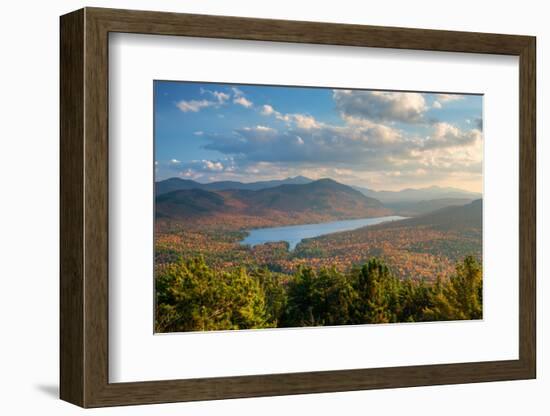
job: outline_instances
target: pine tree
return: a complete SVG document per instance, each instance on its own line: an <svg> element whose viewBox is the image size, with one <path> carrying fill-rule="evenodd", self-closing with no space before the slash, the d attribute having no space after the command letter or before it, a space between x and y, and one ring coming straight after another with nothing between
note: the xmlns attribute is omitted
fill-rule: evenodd
<svg viewBox="0 0 550 416"><path fill-rule="evenodd" d="M482 319L482 273L481 266L473 257L469 256L457 265L455 274L446 283L439 280L434 286L433 293L432 306L426 308L424 312L426 320L461 320Z"/></svg>
<svg viewBox="0 0 550 416"><path fill-rule="evenodd" d="M257 280L252 278L242 269L231 272L215 272L206 265L201 257L186 262L182 261L165 265L157 270L156 285L156 330L160 332L199 331L233 329L258 328L269 326L266 320L264 294Z"/></svg>

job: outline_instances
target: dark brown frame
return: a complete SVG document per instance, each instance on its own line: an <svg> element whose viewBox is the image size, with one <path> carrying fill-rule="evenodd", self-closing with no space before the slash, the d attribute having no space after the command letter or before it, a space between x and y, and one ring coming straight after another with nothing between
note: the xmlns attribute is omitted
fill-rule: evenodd
<svg viewBox="0 0 550 416"><path fill-rule="evenodd" d="M60 332L60 395L62 399L83 407L92 407L343 391L385 388L527 379L536 378L536 274L536 155L535 140L536 118L536 38L528 36L443 31L230 17L91 8L84 8L61 17L61 93L61 153ZM108 375L108 38L109 32L115 32L356 46L510 55L518 56L520 68L520 140L518 146L520 157L520 225L519 310L519 359L515 360L281 374L109 384Z"/></svg>

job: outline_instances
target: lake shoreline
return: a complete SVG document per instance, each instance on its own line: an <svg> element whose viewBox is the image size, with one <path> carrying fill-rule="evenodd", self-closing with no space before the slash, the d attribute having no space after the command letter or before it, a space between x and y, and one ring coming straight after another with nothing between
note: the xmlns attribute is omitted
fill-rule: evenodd
<svg viewBox="0 0 550 416"><path fill-rule="evenodd" d="M398 221L408 218L399 216L384 216L382 217L373 217L317 223L259 228L247 230L248 235L240 241L240 245L248 245L252 247L266 243L285 242L289 244L289 251L293 251L301 241L305 239L318 237L339 232L349 231L368 226L393 221Z"/></svg>

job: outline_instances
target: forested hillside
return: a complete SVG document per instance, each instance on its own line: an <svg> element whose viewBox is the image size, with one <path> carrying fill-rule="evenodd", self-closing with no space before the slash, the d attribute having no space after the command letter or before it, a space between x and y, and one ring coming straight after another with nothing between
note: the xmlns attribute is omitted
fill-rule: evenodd
<svg viewBox="0 0 550 416"><path fill-rule="evenodd" d="M271 272L266 268L250 270L241 267L228 271L216 271L207 266L201 257L186 261L180 261L158 267L156 273L156 314L155 331L160 332L203 331L215 330L362 324L482 319L482 270L478 262L470 256L456 265L455 273L446 279L439 278L430 285L423 280L401 279L394 276L389 268L379 259L373 258L363 265L342 273L333 268L322 268L318 272L308 267L300 267L291 277Z"/></svg>
<svg viewBox="0 0 550 416"><path fill-rule="evenodd" d="M156 197L155 211L157 219L177 221L183 223L205 222L210 223L246 223L248 227L261 225L266 223L282 225L286 224L319 222L342 219L362 218L385 215L391 213L378 200L365 196L353 188L329 179L321 179L307 184L285 184L256 190L242 189L231 189L212 191L201 188L184 189L163 193Z"/></svg>

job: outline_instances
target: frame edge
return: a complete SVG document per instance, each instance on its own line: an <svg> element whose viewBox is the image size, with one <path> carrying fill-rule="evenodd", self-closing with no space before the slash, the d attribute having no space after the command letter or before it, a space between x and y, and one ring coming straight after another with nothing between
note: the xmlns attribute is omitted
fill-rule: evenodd
<svg viewBox="0 0 550 416"><path fill-rule="evenodd" d="M526 379L535 379L537 371L536 366L537 362L536 355L537 346L536 321L536 224L536 118L536 37L532 36L526 38L526 44L519 55L520 83L519 111L520 115L519 147L520 159L520 226L520 262L519 266L520 284L520 325L519 332L520 344L519 357L524 366Z"/></svg>
<svg viewBox="0 0 550 416"><path fill-rule="evenodd" d="M61 399L79 406L85 406L84 387L85 364L84 359L85 340L84 325L85 319L83 307L85 301L83 261L84 255L84 231L83 227L84 213L83 205L84 191L83 177L84 167L83 145L84 141L84 46L85 10L81 9L60 17L60 335L60 387L59 394Z"/></svg>

